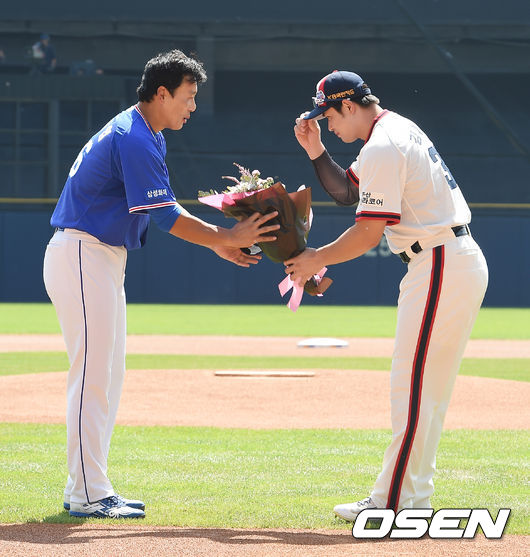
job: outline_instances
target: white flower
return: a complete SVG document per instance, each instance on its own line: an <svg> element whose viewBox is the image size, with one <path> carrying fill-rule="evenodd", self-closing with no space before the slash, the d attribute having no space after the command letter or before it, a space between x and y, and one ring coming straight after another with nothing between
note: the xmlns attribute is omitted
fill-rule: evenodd
<svg viewBox="0 0 530 557"><path fill-rule="evenodd" d="M233 164L239 169L240 175L239 179L232 176L222 176L222 178L232 181L234 184L227 187L222 193L230 194L235 193L240 193L258 191L269 188L275 183L273 177L268 177L265 179L260 179L260 171L256 169L251 172L247 169L237 163ZM199 197L216 193L215 189L208 192L199 191Z"/></svg>

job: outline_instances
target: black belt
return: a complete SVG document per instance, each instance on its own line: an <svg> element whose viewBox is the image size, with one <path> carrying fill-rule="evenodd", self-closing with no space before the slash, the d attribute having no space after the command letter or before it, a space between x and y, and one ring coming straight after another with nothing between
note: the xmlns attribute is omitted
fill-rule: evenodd
<svg viewBox="0 0 530 557"><path fill-rule="evenodd" d="M457 237L468 235L471 233L469 227L466 223L465 225L461 225L452 227L453 234ZM410 248L412 252L416 254L421 252L423 248L421 246L417 240ZM411 259L404 250L403 252L397 254L404 263L409 263Z"/></svg>
<svg viewBox="0 0 530 557"><path fill-rule="evenodd" d="M55 230L55 232L60 231L64 231L65 229L61 227L56 227Z"/></svg>

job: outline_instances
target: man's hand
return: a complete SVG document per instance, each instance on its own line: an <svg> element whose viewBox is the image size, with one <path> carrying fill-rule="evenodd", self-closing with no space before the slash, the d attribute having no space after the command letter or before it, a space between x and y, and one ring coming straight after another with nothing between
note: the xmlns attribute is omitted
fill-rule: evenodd
<svg viewBox="0 0 530 557"><path fill-rule="evenodd" d="M296 119L294 129L295 136L299 143L306 152L311 160L313 160L317 158L324 152L325 148L321 140L321 132L320 127L316 119L305 120L303 119L307 112L303 113Z"/></svg>
<svg viewBox="0 0 530 557"><path fill-rule="evenodd" d="M318 251L312 248L306 248L302 253L295 257L284 261L285 269L285 273L290 275L293 282L303 286L313 275L318 273L324 266L323 262Z"/></svg>
<svg viewBox="0 0 530 557"><path fill-rule="evenodd" d="M302 285L322 268L354 259L362 255L379 244L386 225L386 220L374 219L362 219L348 229L344 233L331 243L316 249L308 248L299 255L284 262L286 274L291 275L291 279L298 284Z"/></svg>
<svg viewBox="0 0 530 557"><path fill-rule="evenodd" d="M257 212L245 219L239 222L229 231L230 235L230 245L236 247L248 247L254 244L262 242L271 242L277 239L275 235L267 235L281 228L279 224L263 226L264 224L278 215L277 211L263 215Z"/></svg>
<svg viewBox="0 0 530 557"><path fill-rule="evenodd" d="M238 248L219 246L211 248L218 256L239 266L248 267L252 264L257 264L262 257L259 255L248 255L243 252Z"/></svg>
<svg viewBox="0 0 530 557"><path fill-rule="evenodd" d="M192 215L186 209L181 209L181 213L170 230L170 234L187 241L200 245L212 248L222 246L235 248L248 247L259 242L268 242L276 240L276 236L266 235L280 228L280 224L262 226L278 215L277 211L264 215L257 212L236 224L233 228L229 229L214 225L204 221Z"/></svg>

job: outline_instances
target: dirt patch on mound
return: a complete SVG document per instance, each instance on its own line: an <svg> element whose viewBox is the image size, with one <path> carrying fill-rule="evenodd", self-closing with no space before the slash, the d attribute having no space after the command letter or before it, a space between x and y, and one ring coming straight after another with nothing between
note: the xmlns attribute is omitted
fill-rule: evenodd
<svg viewBox="0 0 530 557"><path fill-rule="evenodd" d="M276 428L348 428L359 429L390 428L390 376L388 372L350 370L316 370L314 377L220 377L212 370L129 370L126 375L122 397L116 423L127 425L208 426L261 429ZM526 429L530 421L530 383L476 377L458 376L445 423L445 429ZM65 423L67 372L47 373L0 377L0 390L3 400L0 410L0 421L44 423Z"/></svg>

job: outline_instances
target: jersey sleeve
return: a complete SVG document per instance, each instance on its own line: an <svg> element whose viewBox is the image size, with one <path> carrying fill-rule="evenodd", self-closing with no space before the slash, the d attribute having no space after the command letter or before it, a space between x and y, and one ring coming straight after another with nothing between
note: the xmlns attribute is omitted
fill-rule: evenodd
<svg viewBox="0 0 530 557"><path fill-rule="evenodd" d="M121 137L118 147L121 171L126 194L129 213L145 213L150 209L178 205L174 194L169 183L169 174L162 153L152 139L127 133Z"/></svg>
<svg viewBox="0 0 530 557"><path fill-rule="evenodd" d="M332 159L327 151L328 150L324 150L323 154L312 161L316 175L321 185L328 195L339 205L349 206L358 202L358 187L351 180L347 172Z"/></svg>
<svg viewBox="0 0 530 557"><path fill-rule="evenodd" d="M356 213L356 221L363 219L385 220L388 226L399 224L401 217L401 200L404 183L404 175L405 159L398 149L390 142L368 146L363 154L359 164L356 168L355 161L350 168L353 175L358 167L359 193L360 198Z"/></svg>
<svg viewBox="0 0 530 557"><path fill-rule="evenodd" d="M359 172L358 169L359 163L357 158L350 166L346 171L346 174L351 184L353 184L358 190L359 188L359 180L358 176Z"/></svg>

